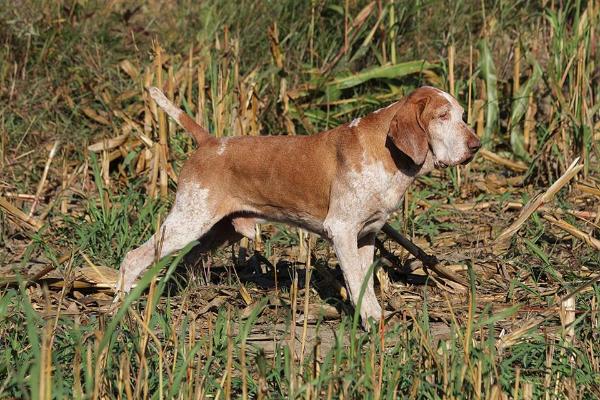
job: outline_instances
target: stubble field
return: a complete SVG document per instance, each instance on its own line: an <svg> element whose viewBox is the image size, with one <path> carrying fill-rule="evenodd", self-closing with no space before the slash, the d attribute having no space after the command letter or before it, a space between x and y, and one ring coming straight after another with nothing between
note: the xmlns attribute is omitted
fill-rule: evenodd
<svg viewBox="0 0 600 400"><path fill-rule="evenodd" d="M600 398L600 146L600 77L598 35L600 4L594 0L573 2L313 1L99 2L26 0L0 9L0 398L382 398L589 399ZM167 214L177 186L178 170L195 145L172 121L165 120L143 88L154 84L215 135L307 135L336 126L379 108L426 84L452 92L467 111L465 117L485 146L468 166L435 171L413 185L389 224L440 261L436 270L426 268L385 233L379 234L374 269L379 299L391 316L365 333L348 301L335 255L328 243L299 229L276 224L259 225L260 241L244 241L209 254L199 254L194 245L153 265L118 310L110 312L117 269L125 253L146 240Z"/></svg>

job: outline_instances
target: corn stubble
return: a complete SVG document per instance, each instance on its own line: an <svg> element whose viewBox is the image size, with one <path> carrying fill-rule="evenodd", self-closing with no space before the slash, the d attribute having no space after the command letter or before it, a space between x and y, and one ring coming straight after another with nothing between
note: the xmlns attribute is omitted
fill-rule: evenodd
<svg viewBox="0 0 600 400"><path fill-rule="evenodd" d="M400 398L404 397L514 399L553 398L594 398L600 396L600 319L599 164L598 21L600 6L596 1L518 7L510 3L357 2L347 0L339 4L327 1L263 3L245 2L185 2L181 6L152 1L136 9L117 2L98 4L59 2L1 10L3 46L0 53L0 207L0 397L64 398ZM345 302L345 292L328 245L310 234L274 224L256 226L261 241L236 246L190 262L190 246L170 259L157 260L118 309L109 313L116 267L126 251L149 237L167 213L181 164L195 145L151 100L144 88L156 85L217 137L270 134L305 135L328 129L386 105L424 83L450 90L465 107L465 115L486 146L473 163L421 179L406 197L402 215L394 215L390 223L443 261L444 276L430 272L384 235L379 237L375 273L380 282L381 296L392 316L373 323L370 333L362 333Z"/></svg>

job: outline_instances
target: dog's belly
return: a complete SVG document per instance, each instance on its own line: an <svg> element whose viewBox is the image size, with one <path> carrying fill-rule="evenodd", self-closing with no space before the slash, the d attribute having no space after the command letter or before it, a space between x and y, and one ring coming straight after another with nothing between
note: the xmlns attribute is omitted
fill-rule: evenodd
<svg viewBox="0 0 600 400"><path fill-rule="evenodd" d="M291 210L270 206L258 207L244 213L255 218L257 223L260 223L265 221L274 222L278 222L298 227L327 238L327 236L323 225L323 221L319 218L306 212L295 210Z"/></svg>
<svg viewBox="0 0 600 400"><path fill-rule="evenodd" d="M283 223L292 226L299 227L308 231L316 234L330 241L332 240L324 226L323 221L308 214L299 212L283 212L279 211L270 213L260 212L252 212L244 213L244 219L254 218L254 223L275 222ZM387 221L388 214L379 214L365 222L358 235L359 239L369 234L377 233ZM252 239L255 237L238 230L238 232Z"/></svg>

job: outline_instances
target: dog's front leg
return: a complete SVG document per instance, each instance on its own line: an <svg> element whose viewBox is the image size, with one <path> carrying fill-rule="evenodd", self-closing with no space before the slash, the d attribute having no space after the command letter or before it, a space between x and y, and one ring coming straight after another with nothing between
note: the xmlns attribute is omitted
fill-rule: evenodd
<svg viewBox="0 0 600 400"><path fill-rule="evenodd" d="M356 307L360 307L360 313L362 324L365 329L369 329L368 320L369 316L377 320L381 317L381 308L375 295L373 284L373 275L368 273L373 257L373 242L374 238L369 237L362 240L360 250L356 230L345 227L340 227L340 229L331 230L330 232L334 248L343 273L352 303ZM359 305L360 290L366 279L366 286L362 300Z"/></svg>
<svg viewBox="0 0 600 400"><path fill-rule="evenodd" d="M375 244L375 239L376 235L373 233L363 237L358 240L358 248L360 264L360 270L362 271L361 284L365 279L374 260ZM373 272L368 276L369 280L366 286L362 302L362 307L368 310L368 315L376 320L380 319L382 315L382 310L375 294Z"/></svg>

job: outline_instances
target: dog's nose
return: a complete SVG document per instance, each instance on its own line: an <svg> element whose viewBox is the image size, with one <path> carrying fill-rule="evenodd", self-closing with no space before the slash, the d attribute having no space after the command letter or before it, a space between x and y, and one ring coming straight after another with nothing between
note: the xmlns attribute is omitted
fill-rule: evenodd
<svg viewBox="0 0 600 400"><path fill-rule="evenodd" d="M476 136L475 135L471 135L468 140L467 143L468 148L474 153L478 151L481 147L481 143L480 139Z"/></svg>

